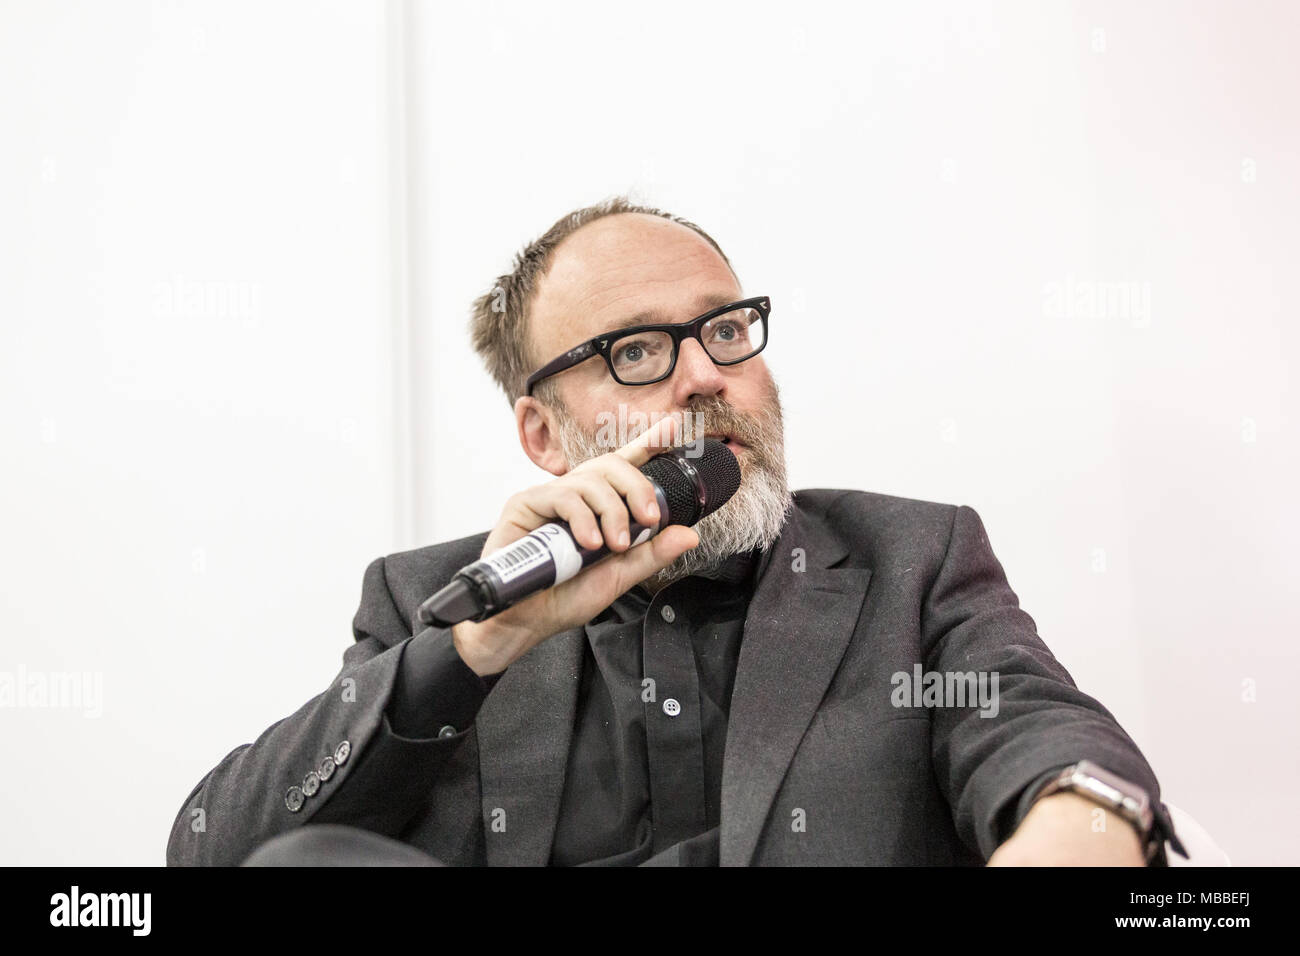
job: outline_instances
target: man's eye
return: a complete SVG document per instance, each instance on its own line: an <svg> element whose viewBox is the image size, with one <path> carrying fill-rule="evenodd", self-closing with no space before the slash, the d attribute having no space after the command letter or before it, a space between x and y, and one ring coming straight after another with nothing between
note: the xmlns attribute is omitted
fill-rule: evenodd
<svg viewBox="0 0 1300 956"><path fill-rule="evenodd" d="M615 361L621 364L633 364L643 361L650 353L647 343L637 341L620 345L615 352Z"/></svg>

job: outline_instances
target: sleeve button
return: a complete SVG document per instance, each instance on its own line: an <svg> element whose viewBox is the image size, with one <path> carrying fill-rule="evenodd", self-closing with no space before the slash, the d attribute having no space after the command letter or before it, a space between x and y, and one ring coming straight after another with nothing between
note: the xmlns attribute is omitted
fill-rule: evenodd
<svg viewBox="0 0 1300 956"><path fill-rule="evenodd" d="M334 761L336 766L341 766L346 763L351 751L350 741L344 740L337 747L334 754Z"/></svg>
<svg viewBox="0 0 1300 956"><path fill-rule="evenodd" d="M298 812L302 807L305 801L304 795L301 789L296 786L292 786L287 791L285 795L285 805L290 812Z"/></svg>
<svg viewBox="0 0 1300 956"><path fill-rule="evenodd" d="M304 778L302 786L302 791L305 796L310 797L316 794L320 790L321 779L316 771L310 771Z"/></svg>

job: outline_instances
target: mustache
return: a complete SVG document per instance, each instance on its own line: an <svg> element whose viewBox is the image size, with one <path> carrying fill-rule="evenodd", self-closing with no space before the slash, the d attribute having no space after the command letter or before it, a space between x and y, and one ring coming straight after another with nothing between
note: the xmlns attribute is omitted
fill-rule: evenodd
<svg viewBox="0 0 1300 956"><path fill-rule="evenodd" d="M770 406L755 414L743 413L716 395L692 403L684 419L679 444L688 444L711 433L722 433L730 436L748 449L749 459L741 458L742 474L748 474L751 469L770 471L783 466L780 461L783 457L782 417L778 406Z"/></svg>
<svg viewBox="0 0 1300 956"><path fill-rule="evenodd" d="M685 410L691 414L683 417L682 433L679 437L682 443L689 443L712 433L723 433L731 436L747 446L754 447L762 444L766 431L764 424L751 416L740 412L724 400L713 397L695 402Z"/></svg>
<svg viewBox="0 0 1300 956"><path fill-rule="evenodd" d="M774 382L768 393L768 401L753 412L743 412L719 395L697 396L684 407L668 411L629 411L621 404L616 412L607 409L597 416L595 424L580 423L563 404L557 408L559 433L565 456L571 467L612 450L637 437L662 418L672 416L678 423L676 443L679 447L689 445L711 433L726 435L746 446L748 454L741 457L742 474L748 474L751 470L784 472L783 416Z"/></svg>

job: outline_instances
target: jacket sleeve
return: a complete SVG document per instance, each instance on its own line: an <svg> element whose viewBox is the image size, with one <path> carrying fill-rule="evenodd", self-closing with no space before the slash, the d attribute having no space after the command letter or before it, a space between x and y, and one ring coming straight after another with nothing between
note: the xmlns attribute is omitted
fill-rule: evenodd
<svg viewBox="0 0 1300 956"><path fill-rule="evenodd" d="M1085 758L1148 791L1159 827L1179 847L1154 773L1136 745L1104 706L1078 689L1071 677L1039 637L1033 620L1022 608L991 548L978 514L968 506L956 507L946 554L923 606L922 634L926 670L941 673L983 672L996 689L996 715L984 717L980 708L939 707L933 710L932 760L938 783L952 810L956 829L963 842L987 859L1020 823L1038 786L1053 771Z"/></svg>
<svg viewBox="0 0 1300 956"><path fill-rule="evenodd" d="M389 715L395 690L403 679L403 659L415 641L441 647L443 651L419 655L432 686L463 687L464 673L473 676L450 647L450 630L429 627L413 638L395 605L386 580L384 558L378 558L366 570L359 609L353 621L354 643L344 652L342 668L328 688L250 743L233 750L193 789L174 821L166 852L167 865L238 865L266 840L308 823L344 823L395 837L430 798L432 781L465 736L469 720L481 699L462 691L450 708L462 723L453 735L410 737L396 733ZM466 698L476 701L466 715ZM428 675L431 666L442 670Z"/></svg>

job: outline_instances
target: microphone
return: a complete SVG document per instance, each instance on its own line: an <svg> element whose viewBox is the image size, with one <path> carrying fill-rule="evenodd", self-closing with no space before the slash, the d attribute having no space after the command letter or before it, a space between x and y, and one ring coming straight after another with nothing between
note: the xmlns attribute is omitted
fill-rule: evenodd
<svg viewBox="0 0 1300 956"><path fill-rule="evenodd" d="M465 620L483 621L532 594L564 582L610 553L608 547L588 548L577 544L566 521L556 521L542 526L522 538L461 569L447 585L423 603L417 611L421 623L445 628ZM700 454L690 458L681 447L655 456L639 469L652 483L661 518L657 527L645 527L629 515L631 546L644 542L670 524L693 525L722 506L740 488L741 472L736 455L718 438L704 438Z"/></svg>

